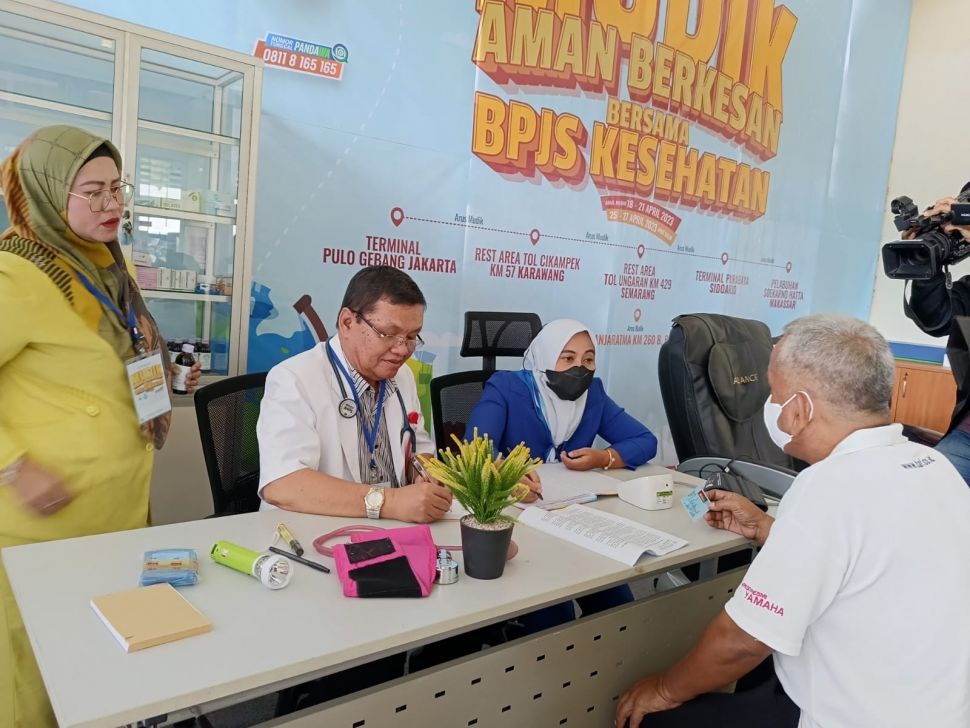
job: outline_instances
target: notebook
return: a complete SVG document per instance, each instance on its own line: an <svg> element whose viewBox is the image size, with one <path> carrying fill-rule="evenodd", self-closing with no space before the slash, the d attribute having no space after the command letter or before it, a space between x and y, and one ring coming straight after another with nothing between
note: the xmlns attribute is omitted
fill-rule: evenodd
<svg viewBox="0 0 970 728"><path fill-rule="evenodd" d="M168 582L93 598L91 602L92 608L127 652L131 652L210 631L213 625L175 589Z"/></svg>

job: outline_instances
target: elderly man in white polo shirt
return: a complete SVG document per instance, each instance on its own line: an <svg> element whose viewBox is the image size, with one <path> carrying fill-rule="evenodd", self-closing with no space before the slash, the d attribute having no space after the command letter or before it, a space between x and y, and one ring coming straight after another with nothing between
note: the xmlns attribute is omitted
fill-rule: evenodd
<svg viewBox="0 0 970 728"><path fill-rule="evenodd" d="M708 523L746 536L762 547L739 588L688 655L663 674L644 677L621 697L616 712L617 726L751 728L968 728L970 721L970 491L953 466L936 451L904 439L900 425L889 423L895 364L884 339L870 325L848 317L819 315L790 322L771 356L768 372L772 395L765 408L765 423L774 441L788 453L812 464L797 476L773 519L739 495L714 490ZM771 654L777 676L751 691L731 695L705 694L746 674Z"/></svg>

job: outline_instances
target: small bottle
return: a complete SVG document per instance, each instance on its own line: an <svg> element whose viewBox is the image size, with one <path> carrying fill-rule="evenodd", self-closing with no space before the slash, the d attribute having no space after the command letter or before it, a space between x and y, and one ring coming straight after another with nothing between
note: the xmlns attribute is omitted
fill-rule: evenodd
<svg viewBox="0 0 970 728"><path fill-rule="evenodd" d="M194 350L194 346L189 343L182 344L182 352L175 358L176 372L173 380L172 391L177 394L188 394L186 379L195 361L193 354Z"/></svg>

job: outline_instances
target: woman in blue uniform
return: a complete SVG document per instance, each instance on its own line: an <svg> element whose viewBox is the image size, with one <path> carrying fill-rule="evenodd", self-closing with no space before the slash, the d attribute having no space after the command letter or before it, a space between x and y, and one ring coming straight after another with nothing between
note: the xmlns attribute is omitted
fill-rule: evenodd
<svg viewBox="0 0 970 728"><path fill-rule="evenodd" d="M523 441L534 456L549 462L560 461L571 470L610 469L620 467L636 468L656 456L657 439L645 426L630 415L607 395L601 380L595 377L595 348L587 327L578 321L561 319L546 324L525 353L522 370L496 372L488 381L467 425L466 438L477 427L479 434L488 434L500 452L507 452ZM610 444L604 449L591 447L597 435Z"/></svg>
<svg viewBox="0 0 970 728"><path fill-rule="evenodd" d="M522 370L497 372L490 377L467 425L466 440L477 429L479 435L488 434L500 453L506 453L523 441L534 456L549 462L561 462L571 470L609 469L621 467L636 468L656 456L657 439L645 426L630 415L607 395L601 380L595 377L595 347L587 326L575 320L559 319L546 324L525 353ZM558 625L575 618L573 602L566 602L519 618L528 633ZM590 614L633 600L632 593L627 585L579 598L578 602L583 614ZM597 435L609 444L604 448L593 448Z"/></svg>

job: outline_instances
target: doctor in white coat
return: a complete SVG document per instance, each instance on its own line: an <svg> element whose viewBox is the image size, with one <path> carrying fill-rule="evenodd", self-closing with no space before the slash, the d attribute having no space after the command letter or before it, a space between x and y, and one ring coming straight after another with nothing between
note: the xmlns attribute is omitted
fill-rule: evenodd
<svg viewBox="0 0 970 728"><path fill-rule="evenodd" d="M425 429L413 374L405 362L421 343L425 298L411 277L393 267L375 266L361 269L349 282L337 320L336 336L275 366L268 374L257 427L260 455L260 494L264 508L274 507L301 512L338 516L384 518L421 523L440 519L452 504L449 489L412 473L410 455L434 452L433 444Z"/></svg>

